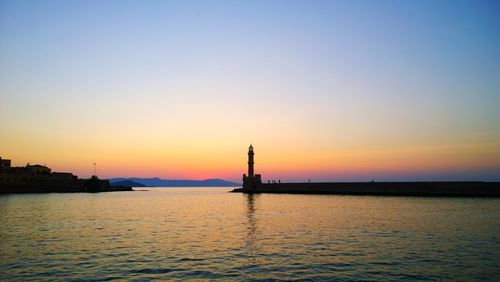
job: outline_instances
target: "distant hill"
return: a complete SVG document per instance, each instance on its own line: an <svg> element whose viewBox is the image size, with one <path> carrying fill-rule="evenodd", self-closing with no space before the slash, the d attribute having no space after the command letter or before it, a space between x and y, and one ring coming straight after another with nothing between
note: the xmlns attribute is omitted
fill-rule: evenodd
<svg viewBox="0 0 500 282"><path fill-rule="evenodd" d="M118 186L133 187L145 187L146 185L136 182L135 182L131 180L126 180L118 181L114 182L110 180L110 185L114 187Z"/></svg>
<svg viewBox="0 0 500 282"><path fill-rule="evenodd" d="M156 178L113 178L109 180L112 185L115 185L115 183L121 183L125 181L128 181L150 187L241 187L241 183L238 183L227 181L220 179L193 180L172 180ZM134 187L139 187L138 185Z"/></svg>

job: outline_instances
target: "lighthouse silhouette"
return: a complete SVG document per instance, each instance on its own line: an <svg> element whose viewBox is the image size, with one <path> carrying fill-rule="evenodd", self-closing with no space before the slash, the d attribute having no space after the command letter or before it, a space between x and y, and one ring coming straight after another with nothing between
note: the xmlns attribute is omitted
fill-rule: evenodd
<svg viewBox="0 0 500 282"><path fill-rule="evenodd" d="M262 182L261 179L261 175L259 174L254 174L254 150L252 145L249 146L248 155L248 176L245 174L243 174L243 189L251 191L257 190Z"/></svg>

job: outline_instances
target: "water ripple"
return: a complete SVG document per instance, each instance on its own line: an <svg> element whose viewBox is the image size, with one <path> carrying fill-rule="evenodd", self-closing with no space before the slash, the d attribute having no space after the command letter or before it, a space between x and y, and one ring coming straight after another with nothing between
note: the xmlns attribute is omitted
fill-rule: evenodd
<svg viewBox="0 0 500 282"><path fill-rule="evenodd" d="M247 195L227 193L227 189L153 189L144 193L74 194L0 196L0 280L13 281L39 280L44 281L62 280L85 281L128 280L134 281L184 279L199 280L288 281L373 281L458 280L467 281L500 280L499 200L483 199L364 197L305 195Z"/></svg>

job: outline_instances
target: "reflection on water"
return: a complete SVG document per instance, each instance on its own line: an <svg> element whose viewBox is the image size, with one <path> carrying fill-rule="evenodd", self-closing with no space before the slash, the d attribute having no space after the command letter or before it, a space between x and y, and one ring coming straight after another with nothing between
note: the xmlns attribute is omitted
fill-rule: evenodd
<svg viewBox="0 0 500 282"><path fill-rule="evenodd" d="M500 248L500 199L476 199L442 198L297 195L249 195L229 193L223 188L170 189L151 189L147 192L123 192L96 194L53 194L0 196L0 280L39 280L72 279L79 280L112 279L219 279L264 280L268 279L359 280L499 280Z"/></svg>
<svg viewBox="0 0 500 282"><path fill-rule="evenodd" d="M255 242L257 241L256 234L256 226L255 209L254 203L256 195L250 194L243 195L247 198L247 220L248 218L247 227L248 232L247 234L245 247L251 263L256 263L256 247Z"/></svg>

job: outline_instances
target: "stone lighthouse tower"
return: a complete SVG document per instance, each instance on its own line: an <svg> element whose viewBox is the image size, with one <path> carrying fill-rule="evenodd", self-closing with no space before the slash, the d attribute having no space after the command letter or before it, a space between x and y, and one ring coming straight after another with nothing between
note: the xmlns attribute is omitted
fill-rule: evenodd
<svg viewBox="0 0 500 282"><path fill-rule="evenodd" d="M254 146L250 145L248 153L248 177L250 178L254 178L254 154L253 147Z"/></svg>
<svg viewBox="0 0 500 282"><path fill-rule="evenodd" d="M245 174L243 174L243 189L249 191L253 191L257 190L262 182L261 181L261 175L259 174L254 174L254 150L252 145L250 145L248 153L248 176Z"/></svg>

